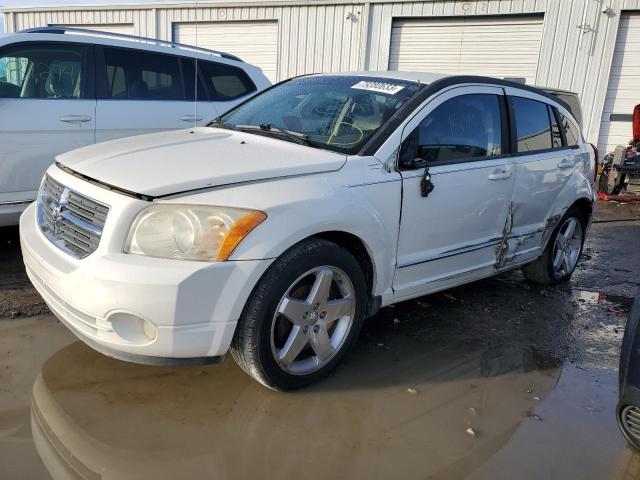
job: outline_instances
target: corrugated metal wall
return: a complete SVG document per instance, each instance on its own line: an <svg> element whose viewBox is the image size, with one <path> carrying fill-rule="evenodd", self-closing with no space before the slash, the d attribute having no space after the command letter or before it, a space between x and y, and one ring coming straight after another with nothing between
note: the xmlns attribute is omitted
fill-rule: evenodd
<svg viewBox="0 0 640 480"><path fill-rule="evenodd" d="M102 24L106 23L133 24L136 34L170 40L176 22L254 20L277 20L279 24L279 79L305 73L362 69L388 69L392 26L394 18L484 15L509 15L544 14L544 30L536 78L536 84L568 89L580 93L584 110L585 131L591 141L597 142L621 10L640 10L640 0L439 0L415 2L396 0L353 3L347 1L329 0L312 4L307 0L301 0L299 5L274 1L243 5L230 3L228 7L218 0L216 4L197 8L183 6L131 7L96 9L53 9L16 11L5 16L5 28L9 31L50 24ZM612 12L605 14L601 11L606 4L612 8Z"/></svg>

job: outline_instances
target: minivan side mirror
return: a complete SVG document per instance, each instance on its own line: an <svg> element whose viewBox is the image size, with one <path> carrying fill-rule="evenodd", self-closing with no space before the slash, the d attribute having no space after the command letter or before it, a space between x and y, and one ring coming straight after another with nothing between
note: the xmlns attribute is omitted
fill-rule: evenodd
<svg viewBox="0 0 640 480"><path fill-rule="evenodd" d="M640 105L636 105L634 109L633 118L633 142L635 143L639 143L640 141Z"/></svg>

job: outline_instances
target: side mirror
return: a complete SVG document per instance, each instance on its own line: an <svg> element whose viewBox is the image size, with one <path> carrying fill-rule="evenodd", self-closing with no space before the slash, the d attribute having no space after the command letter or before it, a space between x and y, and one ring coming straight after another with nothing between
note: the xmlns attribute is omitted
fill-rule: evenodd
<svg viewBox="0 0 640 480"><path fill-rule="evenodd" d="M639 143L640 141L640 105L636 105L634 109L633 118L633 142L635 143Z"/></svg>

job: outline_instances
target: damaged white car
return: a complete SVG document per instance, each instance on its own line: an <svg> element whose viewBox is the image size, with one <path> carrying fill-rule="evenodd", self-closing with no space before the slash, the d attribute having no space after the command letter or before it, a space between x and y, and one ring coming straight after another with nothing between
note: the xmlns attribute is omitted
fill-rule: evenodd
<svg viewBox="0 0 640 480"><path fill-rule="evenodd" d="M530 280L550 284L569 279L578 262L590 220L594 197L595 153L582 136L567 104L536 89L491 78L389 72L303 76L280 83L233 109L207 127L129 138L87 147L58 157L43 179L38 200L21 217L21 239L27 273L52 310L81 340L103 353L129 361L156 364L189 364L219 361L228 351L248 374L268 387L285 390L302 387L327 375L355 343L363 320L381 307L521 267Z"/></svg>

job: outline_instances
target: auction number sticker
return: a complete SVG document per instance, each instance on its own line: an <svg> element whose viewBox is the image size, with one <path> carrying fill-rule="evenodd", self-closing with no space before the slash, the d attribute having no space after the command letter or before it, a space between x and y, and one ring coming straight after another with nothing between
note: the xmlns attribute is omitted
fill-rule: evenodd
<svg viewBox="0 0 640 480"><path fill-rule="evenodd" d="M361 81L351 87L352 88L365 90L388 94L393 95L404 89L404 86L388 83L372 81Z"/></svg>

